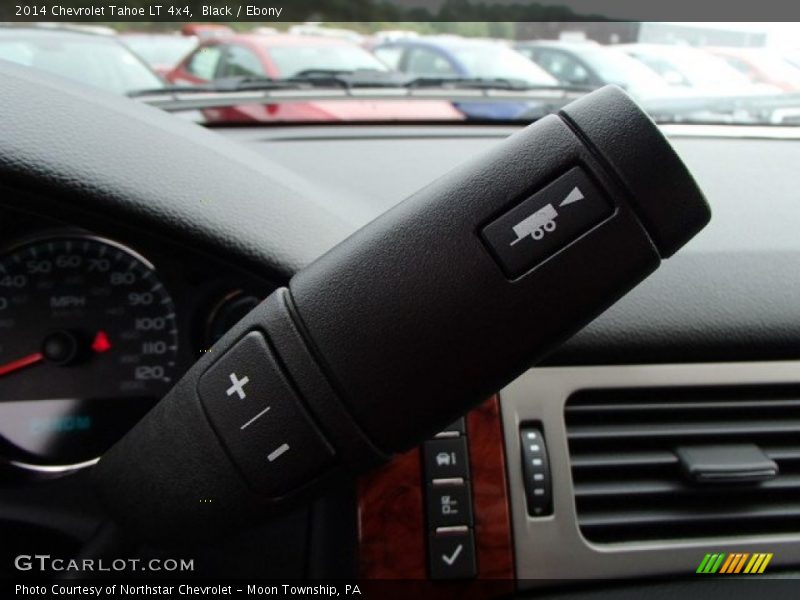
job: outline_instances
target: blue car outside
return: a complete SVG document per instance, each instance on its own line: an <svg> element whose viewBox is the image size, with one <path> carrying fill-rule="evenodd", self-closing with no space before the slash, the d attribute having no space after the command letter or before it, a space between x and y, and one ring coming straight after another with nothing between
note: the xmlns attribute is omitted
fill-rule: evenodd
<svg viewBox="0 0 800 600"><path fill-rule="evenodd" d="M524 85L560 87L558 81L544 70L502 42L445 36L439 37L402 39L381 44L372 49L375 55L390 67L407 74L420 77L453 78L501 79ZM467 118L483 120L515 120L525 118L527 114L535 114L540 104L534 101L512 102L470 101L453 103Z"/></svg>

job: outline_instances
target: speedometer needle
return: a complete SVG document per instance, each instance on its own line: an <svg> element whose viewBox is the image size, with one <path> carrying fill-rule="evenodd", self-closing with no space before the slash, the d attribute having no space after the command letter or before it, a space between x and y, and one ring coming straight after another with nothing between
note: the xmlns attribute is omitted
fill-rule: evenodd
<svg viewBox="0 0 800 600"><path fill-rule="evenodd" d="M12 361L0 366L0 377L22 369L40 362L45 358L41 352L37 352L13 361Z"/></svg>

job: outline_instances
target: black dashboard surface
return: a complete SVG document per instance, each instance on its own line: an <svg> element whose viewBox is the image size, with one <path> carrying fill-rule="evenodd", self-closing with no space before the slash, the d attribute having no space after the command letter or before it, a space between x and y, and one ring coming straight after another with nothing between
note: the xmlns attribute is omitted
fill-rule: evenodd
<svg viewBox="0 0 800 600"><path fill-rule="evenodd" d="M800 352L800 234L800 196L796 165L800 164L800 139L792 131L781 130L782 138L741 128L727 128L722 136L689 127L669 137L705 192L714 212L711 224L655 274L550 357L549 364L709 361L796 358ZM351 222L362 225L457 164L481 153L516 130L509 127L410 127L387 126L327 127L251 129L241 128L218 130L221 134L244 145L306 180L323 202Z"/></svg>

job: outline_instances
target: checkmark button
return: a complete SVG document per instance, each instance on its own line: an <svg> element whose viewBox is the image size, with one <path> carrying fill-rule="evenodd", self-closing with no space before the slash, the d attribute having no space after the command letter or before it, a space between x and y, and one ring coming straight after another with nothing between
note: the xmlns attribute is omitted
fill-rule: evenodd
<svg viewBox="0 0 800 600"><path fill-rule="evenodd" d="M448 556L444 553L441 558L447 565L452 566L457 559L459 555L460 555L464 548L463 544L459 544L451 556Z"/></svg>
<svg viewBox="0 0 800 600"><path fill-rule="evenodd" d="M474 543L472 529L464 527L462 531L455 532L449 531L443 532L431 531L429 539L429 559L430 577L435 580L456 579L466 579L475 577L477 573Z"/></svg>

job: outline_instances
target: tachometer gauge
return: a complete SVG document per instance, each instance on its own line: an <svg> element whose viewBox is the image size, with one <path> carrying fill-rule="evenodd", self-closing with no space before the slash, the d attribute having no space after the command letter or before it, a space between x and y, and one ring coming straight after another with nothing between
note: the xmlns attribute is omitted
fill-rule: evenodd
<svg viewBox="0 0 800 600"><path fill-rule="evenodd" d="M127 431L171 386L175 374L179 338L173 301L149 262L129 249L110 241L86 235L42 239L15 247L0 257L0 451L9 461L34 467L63 466L89 461L98 456Z"/></svg>

